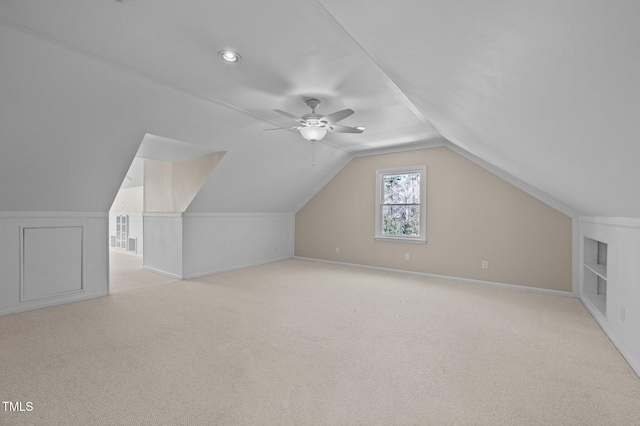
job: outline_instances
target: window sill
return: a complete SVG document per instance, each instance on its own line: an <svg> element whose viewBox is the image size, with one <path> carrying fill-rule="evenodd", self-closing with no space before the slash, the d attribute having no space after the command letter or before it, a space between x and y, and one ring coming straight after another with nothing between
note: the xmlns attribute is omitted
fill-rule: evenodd
<svg viewBox="0 0 640 426"><path fill-rule="evenodd" d="M422 244L426 244L427 240L423 238L414 238L382 236L374 236L375 240L377 241L398 242L403 243Z"/></svg>

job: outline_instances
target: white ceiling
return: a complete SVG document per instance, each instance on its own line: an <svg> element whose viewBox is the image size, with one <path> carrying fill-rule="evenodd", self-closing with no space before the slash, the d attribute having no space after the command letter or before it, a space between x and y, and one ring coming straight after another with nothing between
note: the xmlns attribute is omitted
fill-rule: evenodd
<svg viewBox="0 0 640 426"><path fill-rule="evenodd" d="M146 134L143 139L136 154L138 158L155 160L167 162L173 162L182 161L195 158L214 153L215 151L209 148L203 146L150 134Z"/></svg>
<svg viewBox="0 0 640 426"><path fill-rule="evenodd" d="M635 182L640 181L640 145L635 141L640 108L639 2L604 2L597 0L564 0L556 2L494 1L377 1L299 0L252 1L168 0L58 0L6 0L0 3L0 50L3 76L0 137L13 143L0 161L0 178L21 172L15 165L27 149L41 168L57 152L51 145L75 151L71 159L88 165L74 168L61 157L67 175L52 168L51 185L73 185L90 200L71 208L107 210L111 201L92 200L89 186L93 180L103 182L106 192L117 190L145 133L200 145L206 150L229 152L213 174L233 178L246 192L242 200L227 186L209 180L190 208L203 211L294 211L354 155L449 142L511 175L583 215L640 217L640 197ZM357 112L340 124L367 127L363 134L329 134L316 151L316 167L310 167L309 144L290 131L262 132L264 128L292 124L272 109L281 109L299 116L309 111L303 100L312 96L321 99L320 114L351 107ZM43 193L42 204L24 200L17 189L0 183L0 194L15 209L70 209L71 197L63 204L48 200L37 178L23 176L24 189ZM239 51L244 59L234 66L221 62L216 53L225 47ZM68 170L84 175L87 187L74 181ZM99 158L113 162L114 171L98 164Z"/></svg>

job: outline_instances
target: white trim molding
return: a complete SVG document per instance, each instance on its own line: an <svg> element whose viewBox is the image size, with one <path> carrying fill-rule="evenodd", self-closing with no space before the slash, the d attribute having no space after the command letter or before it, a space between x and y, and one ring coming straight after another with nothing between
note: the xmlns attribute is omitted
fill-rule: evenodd
<svg viewBox="0 0 640 426"><path fill-rule="evenodd" d="M375 240L382 241L420 243L425 244L427 239L426 234L427 230L426 225L427 195L426 191L427 185L427 169L426 165L417 165L413 166L408 166L379 169L376 170L375 192ZM384 235L384 220L382 210L384 206L393 206L394 204L385 204L384 199L384 189L383 178L386 176L409 175L419 174L419 203L411 204L419 207L419 236ZM395 204L400 205L408 206L409 204Z"/></svg>
<svg viewBox="0 0 640 426"><path fill-rule="evenodd" d="M237 270L242 269L254 267L267 264L274 263L282 261L291 259L291 256L287 256L285 257L277 258L268 260L250 263L232 266L213 270L204 272L200 272L193 274L188 274L179 279L185 280L189 280L198 278ZM161 271L157 271L167 275L169 275Z"/></svg>
<svg viewBox="0 0 640 426"><path fill-rule="evenodd" d="M69 303L93 299L94 298L108 296L108 290L101 290L101 291L88 294L80 292L74 292L73 294L69 294L63 299L39 300L25 305L12 306L0 310L0 316L12 314L50 307L56 306Z"/></svg>
<svg viewBox="0 0 640 426"><path fill-rule="evenodd" d="M232 217L286 217L293 216L295 213L285 212L275 212L271 213L267 212L248 213L226 212L189 212L184 214L184 218L209 218Z"/></svg>
<svg viewBox="0 0 640 426"><path fill-rule="evenodd" d="M26 218L30 219L49 218L109 218L109 212L81 212L71 211L73 212L65 211L0 211L0 218L19 218L21 219Z"/></svg>
<svg viewBox="0 0 640 426"><path fill-rule="evenodd" d="M376 155L397 153L401 152L418 150L441 147L449 147L450 143L445 139L441 137L435 138L423 141L407 143L381 148L375 148L366 150L356 151L352 152L354 157L360 157Z"/></svg>
<svg viewBox="0 0 640 426"><path fill-rule="evenodd" d="M144 217L165 217L180 218L184 216L184 213L178 212L143 212L142 215Z"/></svg>
<svg viewBox="0 0 640 426"><path fill-rule="evenodd" d="M640 229L640 218L613 217L600 217L580 216L579 219L581 223L588 223L621 227L634 228Z"/></svg>

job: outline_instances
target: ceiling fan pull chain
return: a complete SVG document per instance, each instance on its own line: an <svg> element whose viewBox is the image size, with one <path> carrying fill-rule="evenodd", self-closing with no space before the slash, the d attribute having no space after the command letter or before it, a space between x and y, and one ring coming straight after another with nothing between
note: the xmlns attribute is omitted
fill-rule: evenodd
<svg viewBox="0 0 640 426"><path fill-rule="evenodd" d="M311 141L311 148L312 162L312 166L315 166L315 141Z"/></svg>

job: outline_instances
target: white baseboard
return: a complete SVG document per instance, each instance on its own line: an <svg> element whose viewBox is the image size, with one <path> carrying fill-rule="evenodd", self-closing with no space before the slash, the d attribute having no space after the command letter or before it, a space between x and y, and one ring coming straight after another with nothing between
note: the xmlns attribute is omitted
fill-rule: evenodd
<svg viewBox="0 0 640 426"><path fill-rule="evenodd" d="M143 269L144 269L157 273L173 278L179 280L183 280L184 278L180 275L172 273L155 268L143 265Z"/></svg>
<svg viewBox="0 0 640 426"><path fill-rule="evenodd" d="M205 276L218 274L221 273L246 268L258 266L290 259L293 257L287 256L263 261L253 263L231 266L233 267L222 268L214 270L193 274L185 275L182 279L186 280L198 278Z"/></svg>
<svg viewBox="0 0 640 426"><path fill-rule="evenodd" d="M549 294L568 297L575 297L573 293L569 292L547 289L510 284L464 278L440 275L428 273L403 270L365 265L333 261L295 256L294 257L295 259L306 260L310 261L340 265L387 272L391 272L425 277L453 281L507 288L516 289L533 292Z"/></svg>
<svg viewBox="0 0 640 426"><path fill-rule="evenodd" d="M199 278L204 276L213 275L225 272L246 268L258 266L270 263L274 263L280 261L291 259L291 256L285 256L287 257L282 257L258 262L238 265L207 271L196 273L195 274L181 275L171 273L151 267L147 266L143 266L143 268L175 279L182 280L187 280Z"/></svg>
<svg viewBox="0 0 640 426"><path fill-rule="evenodd" d="M96 293L86 294L84 293L73 296L67 296L63 299L51 300L26 304L7 308L0 311L0 316L23 312L29 311L37 309L51 307L65 304L87 300L108 295L107 291L94 292Z"/></svg>

